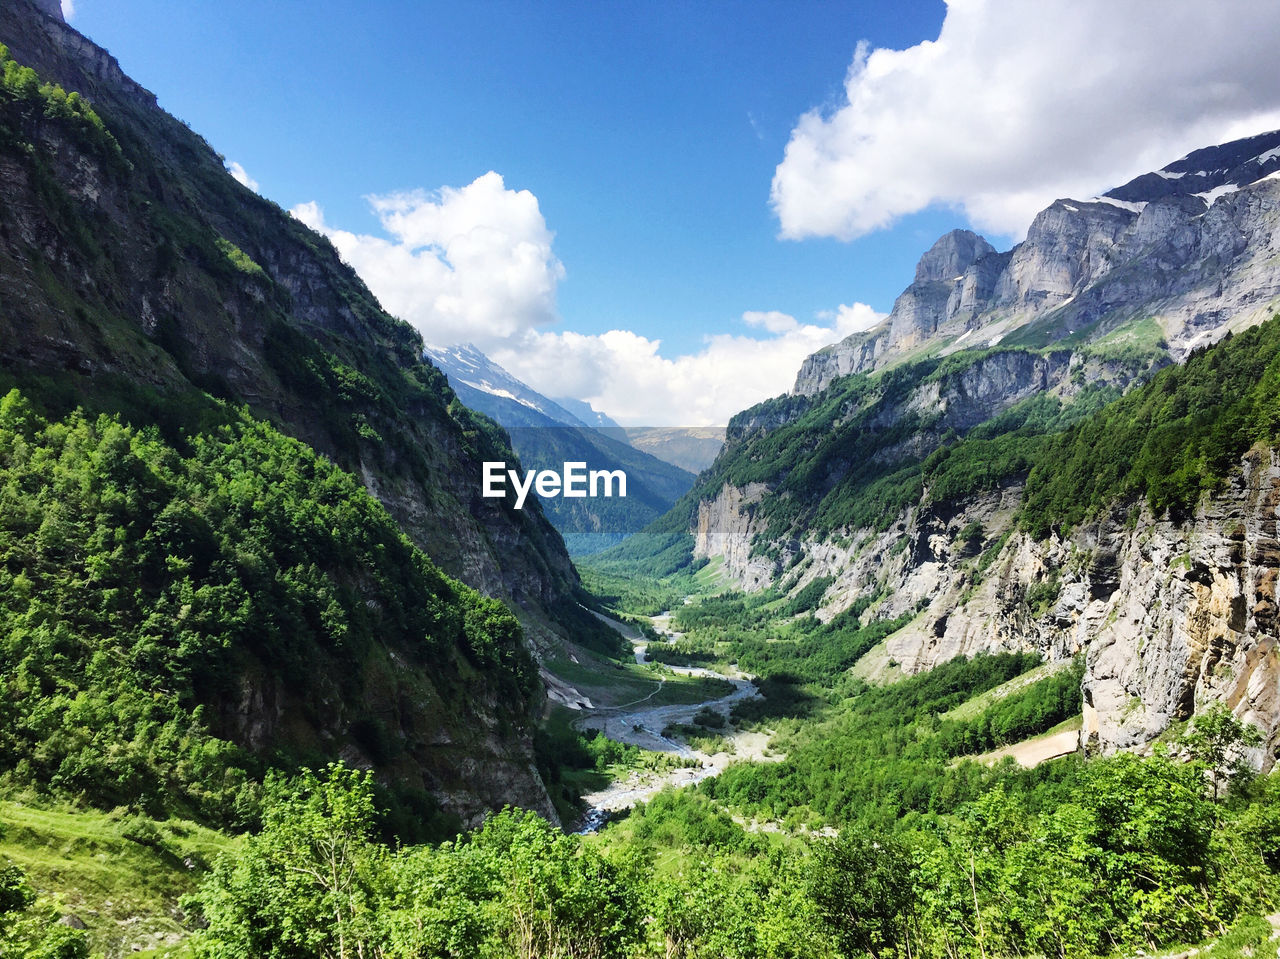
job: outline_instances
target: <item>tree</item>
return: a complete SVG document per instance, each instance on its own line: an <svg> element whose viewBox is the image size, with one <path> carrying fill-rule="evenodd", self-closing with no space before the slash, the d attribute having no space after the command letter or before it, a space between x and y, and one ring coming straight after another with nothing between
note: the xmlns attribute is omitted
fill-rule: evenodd
<svg viewBox="0 0 1280 959"><path fill-rule="evenodd" d="M888 836L846 829L836 839L819 841L815 847L810 892L820 914L836 938L844 955L851 956L866 953L875 958L887 952L892 953L908 940L908 924L912 900L912 864L906 850L895 840Z"/></svg>
<svg viewBox="0 0 1280 959"><path fill-rule="evenodd" d="M239 858L221 857L198 896L209 924L200 941L204 954L216 957L252 956L265 957L363 957L380 955L379 877L386 867L387 851L370 841L375 822L372 775L331 763L322 780L308 769L292 780L270 775L265 785L263 831L247 839Z"/></svg>
<svg viewBox="0 0 1280 959"><path fill-rule="evenodd" d="M1229 788L1251 776L1252 770L1247 759L1246 750L1258 747L1263 742L1261 731L1253 724L1241 722L1223 702L1216 702L1194 718L1191 727L1182 738L1182 743L1195 761L1203 764L1211 782L1214 800L1218 801L1224 780Z"/></svg>
<svg viewBox="0 0 1280 959"><path fill-rule="evenodd" d="M506 950L500 953L527 959L621 959L638 943L641 917L638 891L613 862L583 844L578 837L563 834L535 813L506 809L492 818L460 848L461 855L474 859L488 874L495 908L490 913L493 931Z"/></svg>

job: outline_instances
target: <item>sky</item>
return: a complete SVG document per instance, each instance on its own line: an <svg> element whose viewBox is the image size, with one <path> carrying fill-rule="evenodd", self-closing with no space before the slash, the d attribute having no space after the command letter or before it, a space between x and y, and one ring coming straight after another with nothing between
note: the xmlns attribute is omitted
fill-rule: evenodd
<svg viewBox="0 0 1280 959"><path fill-rule="evenodd" d="M222 153L233 175L329 237L389 310L414 324L433 345L471 342L544 395L583 399L626 425L708 425L790 387L804 356L884 317L932 242L951 228L974 228L1003 251L1022 238L1035 213L1058 197L1087 198L1208 144L1280 127L1279 4L1196 0L879 0L472 0L468 2L311 0L62 0L71 24L116 55L125 70Z"/></svg>

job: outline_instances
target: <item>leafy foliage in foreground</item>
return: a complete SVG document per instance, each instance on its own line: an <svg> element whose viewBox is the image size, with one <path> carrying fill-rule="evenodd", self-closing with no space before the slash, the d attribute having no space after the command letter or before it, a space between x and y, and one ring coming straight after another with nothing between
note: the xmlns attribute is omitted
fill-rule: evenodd
<svg viewBox="0 0 1280 959"><path fill-rule="evenodd" d="M323 781L308 772L295 781L272 778L268 783L264 830L247 841L242 855L220 861L200 897L209 928L200 938L202 955L227 959L318 956L589 956L604 959L627 957L640 937L638 888L627 880L624 869L529 813L505 812L490 819L483 829L437 848L410 847L394 852L372 841L373 793L369 776L333 765Z"/></svg>
<svg viewBox="0 0 1280 959"><path fill-rule="evenodd" d="M368 671L392 648L406 669L430 678L438 694L455 700L482 690L507 702L515 719L533 691L536 676L514 619L504 607L445 577L409 541L359 483L308 448L244 414L211 433L191 437L180 451L151 430L137 431L108 416L45 422L14 390L0 401L0 770L10 782L33 784L105 805L130 804L154 813L181 807L222 823L248 816L259 763L235 739L226 710L241 697L241 684L266 671L298 694L297 709L313 708L303 693L322 681L353 705ZM351 733L376 760L393 761L396 745L373 726L354 725ZM295 717L320 723L322 715Z"/></svg>
<svg viewBox="0 0 1280 959"><path fill-rule="evenodd" d="M580 957L720 957L756 959L913 956L928 959L1018 955L1091 956L1202 939L1231 927L1257 930L1247 917L1273 908L1279 835L1273 811L1280 784L1275 778L1238 792L1230 806L1209 797L1203 762L1123 755L1089 763L1060 803L1035 814L999 786L987 791L949 817L890 832L852 826L833 838L786 842L748 833L696 793L664 793L595 843L560 833L532 814L504 811L452 844L391 850L371 841L372 793L368 775L341 768L268 783L265 828L217 865L198 898L209 927L195 938L196 953L212 957Z"/></svg>

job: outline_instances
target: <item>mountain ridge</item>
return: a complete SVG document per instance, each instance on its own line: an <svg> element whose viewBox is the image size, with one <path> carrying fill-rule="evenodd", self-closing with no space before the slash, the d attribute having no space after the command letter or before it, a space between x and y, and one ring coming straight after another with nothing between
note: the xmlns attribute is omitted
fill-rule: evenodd
<svg viewBox="0 0 1280 959"><path fill-rule="evenodd" d="M920 273L936 250L957 244L969 231L947 233L921 261L916 277L882 323L810 355L799 370L793 391L807 395L819 392L840 375L876 370L912 357L1004 343L1042 348L1062 342L1079 345L1098 341L1136 321L1151 319L1159 326L1164 351L1176 361L1225 333L1265 319L1280 301L1280 284L1266 264L1274 249L1280 199L1275 177L1280 171L1280 130L1202 149L1089 200L1058 199L1034 218L1025 240L1004 253L993 250L955 262L960 272L922 285Z"/></svg>

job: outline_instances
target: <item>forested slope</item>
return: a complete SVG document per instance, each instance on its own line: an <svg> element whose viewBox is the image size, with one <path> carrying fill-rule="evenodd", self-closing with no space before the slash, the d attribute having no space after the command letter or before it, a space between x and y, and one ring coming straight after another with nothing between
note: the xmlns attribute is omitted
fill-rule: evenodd
<svg viewBox="0 0 1280 959"><path fill-rule="evenodd" d="M231 764L255 780L278 745L292 757L369 761L414 802L470 818L507 801L552 812L533 762L529 723L543 695L519 644L543 647L602 627L578 605L582 593L560 538L538 510L479 497L480 462L512 458L505 433L458 402L441 373L422 359L421 337L385 312L329 243L228 175L218 154L123 73L110 54L25 0L0 6L0 392L17 388L45 440L12 427L40 463L63 456L57 430L74 437L67 466L91 494L63 550L80 561L116 547L144 564L136 574L116 562L54 576L26 537L43 510L53 520L77 504L25 474L8 487L14 542L6 573L25 590L6 597L13 620L6 640L17 667L29 629L53 673L28 685L5 764L39 762L19 778L64 777L110 803L138 788L200 805L194 772L162 772L145 743L154 727L171 740L203 704L201 729L256 756ZM257 483L261 539L255 548L235 543L237 515L209 516L213 493L185 472L203 455L224 484ZM120 501L94 445L134 446L142 488ZM322 506L326 483L346 483L345 506L332 515ZM49 733L63 722L99 732L93 745ZM123 692L125 675L160 697L150 706ZM61 593L80 576L89 592L83 612ZM516 612L526 629L466 590L458 579ZM480 647L490 627L507 660L497 664ZM231 771L229 784L209 787L223 809L240 773ZM402 675L395 657L435 650ZM104 703L126 711L128 729L111 725ZM122 634L112 628L115 602L126 603ZM181 546L170 558L156 553L169 535ZM135 746L107 748L112 728ZM33 468L6 448L10 469ZM152 498L155 470L172 472ZM56 713L83 693L86 698L66 717ZM346 525L369 522L371 541ZM105 668L123 655L123 674Z"/></svg>

